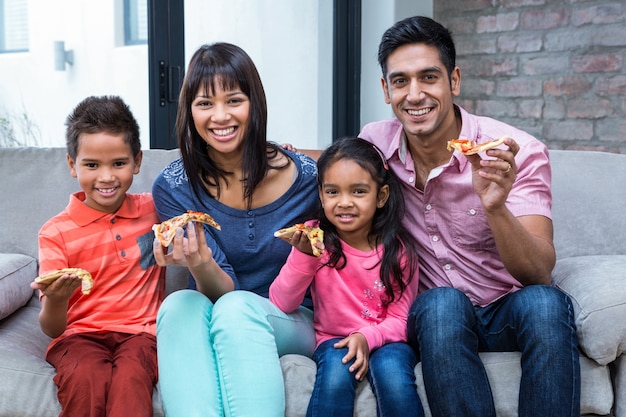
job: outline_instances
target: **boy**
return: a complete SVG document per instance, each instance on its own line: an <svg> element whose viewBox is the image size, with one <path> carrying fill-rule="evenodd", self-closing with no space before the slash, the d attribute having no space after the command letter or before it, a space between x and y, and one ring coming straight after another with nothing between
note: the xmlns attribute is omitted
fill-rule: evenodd
<svg viewBox="0 0 626 417"><path fill-rule="evenodd" d="M40 275L64 268L81 268L91 273L94 281L91 293L86 295L77 290L82 282L75 274L66 274L48 285L32 283L32 287L39 290L42 307L39 318L43 332L53 338L45 357L56 369L55 381L62 410L60 417L101 416L115 417L138 416L152 417L152 395L157 376L155 325L157 311L164 295L164 269L155 264L152 247L154 237L151 226L159 221L150 194L127 194L135 174L139 173L142 157L138 125L127 105L118 96L86 97L68 117L66 123L67 160L72 177L76 178L82 191L72 194L67 208L43 225L39 233Z"/></svg>

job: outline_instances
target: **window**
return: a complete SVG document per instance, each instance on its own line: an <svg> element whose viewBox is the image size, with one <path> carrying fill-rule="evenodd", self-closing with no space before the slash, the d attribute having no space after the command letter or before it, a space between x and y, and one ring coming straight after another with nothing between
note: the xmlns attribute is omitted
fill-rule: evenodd
<svg viewBox="0 0 626 417"><path fill-rule="evenodd" d="M124 0L124 21L125 43L126 45L147 44L147 31L148 27L147 12L147 0Z"/></svg>
<svg viewBox="0 0 626 417"><path fill-rule="evenodd" d="M0 52L19 52L28 51L29 46L28 25L27 0L0 0Z"/></svg>

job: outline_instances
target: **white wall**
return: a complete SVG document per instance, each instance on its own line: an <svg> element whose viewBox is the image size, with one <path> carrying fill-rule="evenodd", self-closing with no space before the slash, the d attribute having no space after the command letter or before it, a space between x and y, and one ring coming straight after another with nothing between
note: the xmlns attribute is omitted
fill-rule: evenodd
<svg viewBox="0 0 626 417"><path fill-rule="evenodd" d="M79 0L29 0L30 52L0 55L0 117L19 118L25 115L34 122L40 133L38 143L22 138L27 144L39 146L64 146L64 122L67 115L78 102L88 95L118 94L129 104L140 125L144 149L149 146L148 81L147 45L122 46L123 28L121 20L122 0L83 1ZM185 47L186 61L201 44L219 41L236 43L245 49L256 63L265 87L269 106L268 138L280 143L291 143L300 148L322 148L332 142L332 0L185 0ZM376 49L382 32L399 18L419 13L432 15L432 0L363 0L362 123L388 117L392 114L383 100L380 85L380 72L376 59ZM53 43L56 39L65 41L66 48L74 50L74 64L62 73L54 70ZM16 134L22 134L16 121Z"/></svg>

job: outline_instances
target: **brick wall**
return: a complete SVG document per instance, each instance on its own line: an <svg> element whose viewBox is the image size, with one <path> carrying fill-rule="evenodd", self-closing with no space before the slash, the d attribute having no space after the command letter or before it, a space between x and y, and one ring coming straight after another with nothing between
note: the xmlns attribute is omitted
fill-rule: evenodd
<svg viewBox="0 0 626 417"><path fill-rule="evenodd" d="M462 72L461 94L457 102L471 112L496 118L527 131L546 143L550 149L579 149L626 153L626 2L622 0L605 1L575 0L435 0L434 5L434 18L452 31L457 49L457 62Z"/></svg>

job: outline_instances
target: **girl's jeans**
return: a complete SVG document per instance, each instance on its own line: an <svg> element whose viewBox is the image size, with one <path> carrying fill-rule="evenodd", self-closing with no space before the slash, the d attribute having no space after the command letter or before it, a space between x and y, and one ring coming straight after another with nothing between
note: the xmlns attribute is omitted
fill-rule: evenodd
<svg viewBox="0 0 626 417"><path fill-rule="evenodd" d="M389 343L370 353L369 367L367 375L376 398L377 410L377 417L420 417L424 415L421 403L416 391L414 368L417 362L414 351L407 343ZM348 352L347 348L334 349L333 344L342 339L336 338L324 342L316 349L313 358L317 365L317 373L314 387L307 411L307 417L352 417L353 413L356 388L359 382L355 378L354 373L349 373L349 368L354 361L343 364L342 359Z"/></svg>
<svg viewBox="0 0 626 417"><path fill-rule="evenodd" d="M310 357L316 344L312 323L312 312L303 307L290 314L283 313L266 298L247 291L233 291L224 295L214 304L200 292L191 290L181 290L173 293L164 300L157 319L157 340L160 387L165 413L168 417L227 417L236 416L251 417L283 417L285 410L284 385L279 356L290 353L297 353Z"/></svg>
<svg viewBox="0 0 626 417"><path fill-rule="evenodd" d="M532 285L512 293L482 308L473 306L467 296L458 290L444 287L431 289L418 296L410 310L408 321L409 340L416 348L421 360L426 393L433 417L451 417L460 416L495 417L496 413L486 372L477 352L484 351L521 351L521 375L518 416L523 417L549 416L554 417L580 417L580 376L578 344L572 306L568 297L556 288L548 286Z"/></svg>

